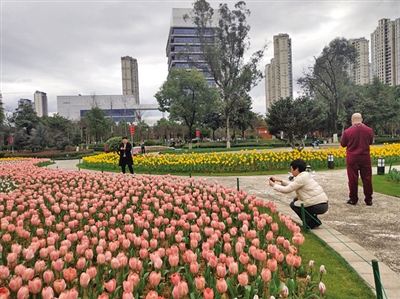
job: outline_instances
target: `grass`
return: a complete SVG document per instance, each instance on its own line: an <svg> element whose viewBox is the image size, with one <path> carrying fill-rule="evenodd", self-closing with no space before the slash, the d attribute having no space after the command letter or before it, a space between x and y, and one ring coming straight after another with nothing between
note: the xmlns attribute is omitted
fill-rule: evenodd
<svg viewBox="0 0 400 299"><path fill-rule="evenodd" d="M372 299L376 297L369 287L364 281L348 264L343 258L330 248L327 244L314 234L311 232L306 232L305 235L306 242L300 247L299 252L304 262L308 263L309 260L315 260L315 271L319 272L319 267L322 263L325 267L327 271L327 274L323 275L323 281L327 288L325 295L325 298L330 299Z"/></svg>
<svg viewBox="0 0 400 299"><path fill-rule="evenodd" d="M389 177L388 173L383 175L374 175L372 180L373 188L374 192L376 192L396 197L400 197L400 183L392 182L394 181L389 181Z"/></svg>

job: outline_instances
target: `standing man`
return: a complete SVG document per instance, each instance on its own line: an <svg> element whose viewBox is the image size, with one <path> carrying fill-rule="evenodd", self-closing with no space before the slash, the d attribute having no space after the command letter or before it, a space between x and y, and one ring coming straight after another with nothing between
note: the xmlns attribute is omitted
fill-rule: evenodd
<svg viewBox="0 0 400 299"><path fill-rule="evenodd" d="M145 154L145 144L143 139L140 144L141 148L141 154Z"/></svg>
<svg viewBox="0 0 400 299"><path fill-rule="evenodd" d="M119 166L121 166L122 171L125 175L126 166L127 164L131 174L134 174L133 167L133 162L131 150L132 150L132 145L128 142L128 138L124 136L123 138L122 136L122 143L120 143L119 148L119 157L120 155L119 162Z"/></svg>
<svg viewBox="0 0 400 299"><path fill-rule="evenodd" d="M370 146L373 142L374 138L374 134L371 128L362 123L363 119L361 113L354 113L351 118L352 126L344 131L340 143L342 147L346 147L346 160L349 191L349 199L347 203L352 205L356 205L358 201L358 180L359 174L362 180L364 195L365 196L364 201L368 206L372 206L372 196L373 192L372 183L372 169L370 153Z"/></svg>

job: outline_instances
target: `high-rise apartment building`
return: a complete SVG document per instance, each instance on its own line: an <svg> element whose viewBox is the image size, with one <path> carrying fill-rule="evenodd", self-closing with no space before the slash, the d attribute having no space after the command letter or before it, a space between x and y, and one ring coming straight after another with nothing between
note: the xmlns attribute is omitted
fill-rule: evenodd
<svg viewBox="0 0 400 299"><path fill-rule="evenodd" d="M48 114L48 105L47 94L43 92L39 91L36 91L34 94L34 104L35 110L37 114L40 117L49 115Z"/></svg>
<svg viewBox="0 0 400 299"><path fill-rule="evenodd" d="M372 76L377 77L384 83L394 86L400 84L400 53L399 49L400 39L400 17L394 21L385 18L378 21L378 26L375 31L371 35L371 60Z"/></svg>
<svg viewBox="0 0 400 299"><path fill-rule="evenodd" d="M273 103L281 98L293 97L293 85L292 62L292 57L291 40L288 34L280 34L273 37L274 57L272 58L270 64L265 65L265 82L266 104L267 112L268 109Z"/></svg>
<svg viewBox="0 0 400 299"><path fill-rule="evenodd" d="M140 104L139 93L138 65L137 59L127 56L121 58L122 82L123 95L133 95L134 103L131 104Z"/></svg>
<svg viewBox="0 0 400 299"><path fill-rule="evenodd" d="M168 59L168 72L170 72L172 68L183 68L189 70L193 68L201 69L209 85L214 83L211 74L206 71L207 66L202 54L203 54L203 49L199 38L197 35L197 28L191 20L184 20L184 14L190 15L192 9L184 8L173 8L170 26L166 49L166 55ZM205 38L212 38L213 34L213 29L211 28L205 32ZM213 24L217 24L218 16L218 11L214 10L213 21L212 19Z"/></svg>
<svg viewBox="0 0 400 299"><path fill-rule="evenodd" d="M355 84L359 85L368 84L370 81L370 75L369 52L369 41L363 37L361 38L353 39L349 39L349 43L355 47L357 54L356 62L350 65L349 72L351 78Z"/></svg>

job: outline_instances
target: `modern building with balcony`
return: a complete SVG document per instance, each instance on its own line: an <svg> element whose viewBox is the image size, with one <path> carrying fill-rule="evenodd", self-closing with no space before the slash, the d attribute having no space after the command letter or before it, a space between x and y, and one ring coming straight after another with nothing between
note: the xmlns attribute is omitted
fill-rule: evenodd
<svg viewBox="0 0 400 299"><path fill-rule="evenodd" d="M170 72L172 68L183 68L187 70L195 68L202 71L206 79L209 84L214 84L213 78L209 72L207 72L207 64L203 56L203 48L199 37L198 37L196 25L190 20L184 20L184 15L190 15L192 9L184 8L173 8L169 32L166 49L166 55L168 59L168 72ZM204 37L207 41L212 42L213 38L213 29L205 30ZM213 19L215 25L218 18L218 13L215 9Z"/></svg>

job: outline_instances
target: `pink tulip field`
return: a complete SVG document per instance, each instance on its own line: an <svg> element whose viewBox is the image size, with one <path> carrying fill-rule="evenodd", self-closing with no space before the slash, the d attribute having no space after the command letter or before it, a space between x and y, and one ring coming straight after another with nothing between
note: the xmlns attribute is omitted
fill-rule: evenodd
<svg viewBox="0 0 400 299"><path fill-rule="evenodd" d="M226 188L216 182L210 183L203 179L170 176L138 175L134 178L130 175L57 170L34 166L40 161L33 159L20 161L0 161L0 298L84 299L89 298L139 299L176 298L198 299L221 298L323 298L326 290L321 278L326 271L322 264L316 271L313 261L304 261L301 257L301 246L305 240L300 228L290 217L277 212L274 203L265 201L240 190Z"/></svg>

